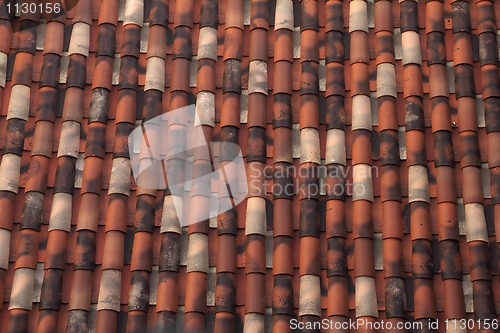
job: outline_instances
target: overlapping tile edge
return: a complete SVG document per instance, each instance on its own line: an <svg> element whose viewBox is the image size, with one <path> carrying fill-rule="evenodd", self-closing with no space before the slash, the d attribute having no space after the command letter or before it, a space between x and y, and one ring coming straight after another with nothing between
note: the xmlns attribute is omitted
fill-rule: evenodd
<svg viewBox="0 0 500 333"><path fill-rule="evenodd" d="M0 12L0 69L1 112L0 213L0 321L0 332L163 331L289 331L292 318L311 324L327 317L338 324L356 318L373 323L384 320L393 324L416 321L427 325L433 320L452 322L461 318L500 319L497 223L500 219L500 95L498 29L500 22L500 4L493 1L290 1L201 1L81 0L64 16L44 18L23 14L11 26L4 11ZM246 202L210 220L180 228L174 206L174 194L137 187L131 175L128 136L134 127L161 114L196 102L201 127L208 140L240 144L246 161L249 192ZM351 193L334 191L349 185L364 191ZM193 163L203 168L209 161L193 155ZM295 187L294 195L275 189Z"/></svg>

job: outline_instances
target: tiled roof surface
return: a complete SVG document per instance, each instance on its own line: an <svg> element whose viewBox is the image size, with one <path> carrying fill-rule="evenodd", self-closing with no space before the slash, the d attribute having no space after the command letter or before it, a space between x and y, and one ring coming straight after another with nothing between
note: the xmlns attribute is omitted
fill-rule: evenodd
<svg viewBox="0 0 500 333"><path fill-rule="evenodd" d="M43 16L22 14L10 23L5 10L0 11L0 258L0 332L175 332L264 332L287 332L292 318L311 323L325 317L341 323L350 318L396 322L440 320L439 332L445 332L444 319L500 318L500 281L498 273L500 233L500 85L499 81L500 1L392 1L134 0L80 0L64 15ZM180 228L171 213L173 198L168 192L138 188L130 174L130 158L127 137L136 126L158 115L196 102L202 114L201 125L209 140L240 143L250 179L260 179L242 204L207 221ZM272 191L290 184L298 189L296 194ZM286 169L303 171L286 176ZM320 194L311 190L322 184Z"/></svg>

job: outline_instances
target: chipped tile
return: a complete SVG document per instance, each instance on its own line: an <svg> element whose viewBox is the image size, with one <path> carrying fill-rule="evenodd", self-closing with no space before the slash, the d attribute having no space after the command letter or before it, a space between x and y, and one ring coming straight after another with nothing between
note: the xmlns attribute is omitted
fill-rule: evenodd
<svg viewBox="0 0 500 333"><path fill-rule="evenodd" d="M406 147L406 133L405 126L400 126L398 129L399 153L401 161L402 160L406 160L407 156Z"/></svg>
<svg viewBox="0 0 500 333"><path fill-rule="evenodd" d="M488 164L489 163L482 163L481 174L482 183L482 187L484 198L488 199L491 198L490 178L490 170Z"/></svg>
<svg viewBox="0 0 500 333"><path fill-rule="evenodd" d="M240 123L245 124L247 123L248 115L248 90L244 89L243 88L240 98Z"/></svg>
<svg viewBox="0 0 500 333"><path fill-rule="evenodd" d="M482 99L482 94L478 94L477 96L476 94L476 109L477 113L478 127L480 128L484 128L485 126L485 116L484 103Z"/></svg>
<svg viewBox="0 0 500 333"><path fill-rule="evenodd" d="M148 48L149 36L149 22L144 22L144 24L141 30L140 49L140 53L147 53Z"/></svg>

